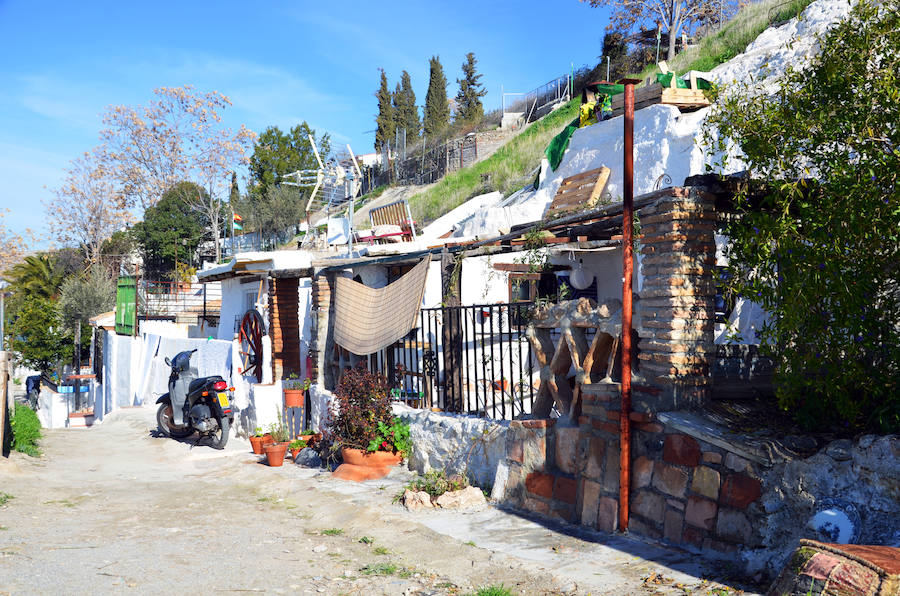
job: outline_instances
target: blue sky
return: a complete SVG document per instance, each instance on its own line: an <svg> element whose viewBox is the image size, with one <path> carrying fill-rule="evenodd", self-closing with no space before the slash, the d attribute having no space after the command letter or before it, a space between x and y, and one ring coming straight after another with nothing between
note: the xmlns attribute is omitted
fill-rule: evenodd
<svg viewBox="0 0 900 596"><path fill-rule="evenodd" d="M45 2L0 0L0 207L9 208L6 226L20 234L27 228L46 235L43 202L60 183L70 160L97 145L101 114L109 104L146 104L156 87L190 84L202 91L220 91L234 103L223 115L227 126L243 124L258 132L273 124L285 130L304 120L318 131L328 131L336 143L350 143L356 153L372 152L374 119L380 67L386 70L392 90L404 69L410 73L419 104L424 103L430 56L439 54L448 80L448 95L454 96L466 52L474 51L488 94L484 99L487 110L499 107L501 84L506 91L526 91L582 65L597 62L608 13L575 0L507 2L458 0L453 2L193 2L189 0L145 2Z"/></svg>

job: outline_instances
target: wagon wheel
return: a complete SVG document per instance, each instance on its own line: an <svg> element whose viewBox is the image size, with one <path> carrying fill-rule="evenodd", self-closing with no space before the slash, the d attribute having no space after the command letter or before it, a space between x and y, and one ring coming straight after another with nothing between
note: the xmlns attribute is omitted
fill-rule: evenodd
<svg viewBox="0 0 900 596"><path fill-rule="evenodd" d="M262 382L262 363L263 359L262 336L265 332L262 317L254 308L246 312L241 321L239 337L241 344L242 374L252 374L256 376L258 382Z"/></svg>

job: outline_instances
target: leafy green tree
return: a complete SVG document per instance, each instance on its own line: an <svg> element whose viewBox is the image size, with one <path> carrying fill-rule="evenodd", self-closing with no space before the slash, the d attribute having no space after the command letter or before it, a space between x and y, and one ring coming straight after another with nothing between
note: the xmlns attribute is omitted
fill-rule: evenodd
<svg viewBox="0 0 900 596"><path fill-rule="evenodd" d="M157 204L145 210L143 221L136 224L133 229L134 238L141 248L145 268L148 275L160 278L174 272L176 261L188 262L196 248L206 235L204 226L198 223L198 216L183 199L185 195L191 193L205 193L204 189L190 182L180 182L166 192Z"/></svg>
<svg viewBox="0 0 900 596"><path fill-rule="evenodd" d="M425 104L423 127L425 135L430 139L435 138L449 126L450 114L449 104L447 96L447 80L444 74L442 65L438 56L432 56L430 60L430 75Z"/></svg>
<svg viewBox="0 0 900 596"><path fill-rule="evenodd" d="M116 282L101 265L93 265L86 275L70 276L63 282L58 306L63 324L72 329L79 320L84 326L90 318L104 312L112 310L115 304L116 288Z"/></svg>
<svg viewBox="0 0 900 596"><path fill-rule="evenodd" d="M375 147L376 151L381 151L386 144L390 146L394 144L395 124L395 117L394 108L392 104L393 97L388 87L388 82L384 69L379 69L381 74L379 88L375 95L378 106L378 113L376 120Z"/></svg>
<svg viewBox="0 0 900 596"><path fill-rule="evenodd" d="M410 75L405 69L401 75L401 80L396 89L394 95L395 117L396 126L398 130L406 129L406 135L407 143L411 144L419 138L422 125L419 116L415 93L412 88Z"/></svg>
<svg viewBox="0 0 900 596"><path fill-rule="evenodd" d="M262 197L255 193L252 202L252 211L249 219L254 230L260 233L263 238L270 238L298 224L304 217L307 198L297 187L289 186L273 186L268 188Z"/></svg>
<svg viewBox="0 0 900 596"><path fill-rule="evenodd" d="M63 331L63 327L55 304L48 299L34 296L27 296L11 323L9 332L10 340L9 344L13 351L17 352L27 366L49 374L59 362L67 362L71 360L72 350L71 340Z"/></svg>
<svg viewBox="0 0 900 596"><path fill-rule="evenodd" d="M606 64L608 58L609 60L609 80L614 82L620 79L633 70L631 67L631 61L628 54L628 45L623 34L617 31L605 33L602 42L602 59L599 65L603 74L603 78L606 78Z"/></svg>
<svg viewBox="0 0 900 596"><path fill-rule="evenodd" d="M313 136L322 159L331 152L331 139L327 132L317 137L315 131L305 121L293 127L285 134L276 126L269 126L259 137L249 161L250 185L257 191L256 196L263 197L269 188L281 182L281 176L298 170L318 168L318 163L308 137ZM233 171L230 197L234 198L237 191L237 182L236 175Z"/></svg>
<svg viewBox="0 0 900 596"><path fill-rule="evenodd" d="M465 123L478 123L483 119L484 110L481 98L487 94L487 90L482 87L479 81L482 75L477 73L476 68L477 60L471 51L466 56L466 62L462 64L463 78L457 80L459 91L456 97L457 107L456 122Z"/></svg>
<svg viewBox="0 0 900 596"><path fill-rule="evenodd" d="M717 151L726 148L728 138L736 142L754 179L770 181L762 198L750 184L736 196L736 215L726 229L731 241L729 252L734 290L758 302L773 315L763 335L776 360L776 391L781 404L807 426L835 424L900 431L900 164L900 11L897 1L860 0L848 19L827 33L818 56L805 68L788 71L775 95L741 84L720 95L720 109L710 117L708 133L718 129Z"/></svg>

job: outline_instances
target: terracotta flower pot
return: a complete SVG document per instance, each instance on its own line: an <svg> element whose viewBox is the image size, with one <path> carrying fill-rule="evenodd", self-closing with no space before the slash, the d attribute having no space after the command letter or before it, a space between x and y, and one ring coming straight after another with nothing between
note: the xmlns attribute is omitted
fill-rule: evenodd
<svg viewBox="0 0 900 596"><path fill-rule="evenodd" d="M309 447L313 447L317 442L321 441L322 437L322 433L315 433L308 435L301 435L296 438L298 438L305 441Z"/></svg>
<svg viewBox="0 0 900 596"><path fill-rule="evenodd" d="M370 453L359 449L342 448L341 452L344 463L335 470L333 476L341 479L358 481L382 478L388 474L392 466L399 464L402 459L402 455L384 451L378 451Z"/></svg>
<svg viewBox="0 0 900 596"><path fill-rule="evenodd" d="M272 436L267 434L261 437L253 436L249 438L251 444L252 452L255 454L263 454L263 446L272 442Z"/></svg>
<svg viewBox="0 0 900 596"><path fill-rule="evenodd" d="M265 446L264 449L266 456L268 465L271 467L275 467L282 466L286 455L287 447L286 443L281 442L279 443L272 443Z"/></svg>
<svg viewBox="0 0 900 596"><path fill-rule="evenodd" d="M304 389L283 389L284 397L284 403L285 407L304 407Z"/></svg>

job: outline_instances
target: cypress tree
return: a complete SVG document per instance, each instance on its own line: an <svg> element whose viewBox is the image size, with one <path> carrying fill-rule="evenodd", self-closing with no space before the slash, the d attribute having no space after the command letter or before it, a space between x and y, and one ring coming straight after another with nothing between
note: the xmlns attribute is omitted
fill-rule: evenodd
<svg viewBox="0 0 900 596"><path fill-rule="evenodd" d="M482 120L484 113L483 105L480 98L487 94L487 90L481 87L479 80L482 75L476 73L476 67L477 61L473 53L469 52L466 56L466 62L462 64L463 78L457 80L459 91L456 97L457 105L456 122L464 122L477 123Z"/></svg>
<svg viewBox="0 0 900 596"><path fill-rule="evenodd" d="M384 69L379 69L381 74L381 80L379 90L375 93L378 103L378 114L376 118L375 148L379 152L385 144L393 146L394 142L395 120L394 109L392 103L392 95L388 88L387 78Z"/></svg>
<svg viewBox="0 0 900 596"><path fill-rule="evenodd" d="M450 111L447 96L447 81L438 56L433 56L430 60L430 73L429 84L426 96L424 120L424 131L429 139L433 138L449 126Z"/></svg>
<svg viewBox="0 0 900 596"><path fill-rule="evenodd" d="M410 76L406 70L402 71L400 87L400 106L396 120L398 129L406 129L407 133L407 143L410 144L414 142L419 138L421 126L421 122L419 117L415 94L412 88Z"/></svg>

